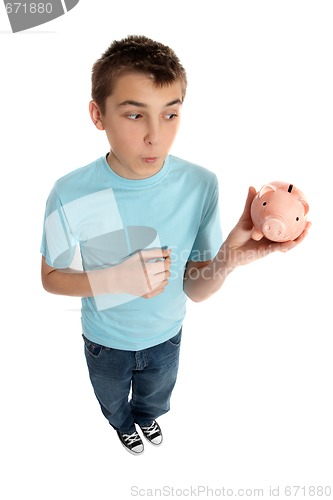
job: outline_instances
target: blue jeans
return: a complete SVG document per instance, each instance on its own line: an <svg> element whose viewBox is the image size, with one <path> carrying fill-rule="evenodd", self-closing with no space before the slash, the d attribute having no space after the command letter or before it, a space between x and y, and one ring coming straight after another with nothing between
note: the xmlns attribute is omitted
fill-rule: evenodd
<svg viewBox="0 0 333 500"><path fill-rule="evenodd" d="M109 348L92 342L83 336L85 347L85 354L91 382L103 413L113 428L123 433L132 433L135 429L135 423L144 426L150 425L152 421L170 410L170 397L176 381L179 363L179 356L182 328L177 335L163 343L140 351L128 351Z"/></svg>

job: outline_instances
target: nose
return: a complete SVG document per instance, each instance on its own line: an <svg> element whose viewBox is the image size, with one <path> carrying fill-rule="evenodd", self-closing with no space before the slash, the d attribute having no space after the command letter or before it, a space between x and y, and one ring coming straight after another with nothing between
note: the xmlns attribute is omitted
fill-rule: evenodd
<svg viewBox="0 0 333 500"><path fill-rule="evenodd" d="M278 242L283 241L288 237L288 226L286 220L282 217L276 216L272 216L274 217L269 217L265 219L262 230L265 237L272 241Z"/></svg>
<svg viewBox="0 0 333 500"><path fill-rule="evenodd" d="M159 128L159 123L156 121L151 120L147 123L147 127L145 132L144 141L146 144L153 145L157 144L159 140L160 131Z"/></svg>

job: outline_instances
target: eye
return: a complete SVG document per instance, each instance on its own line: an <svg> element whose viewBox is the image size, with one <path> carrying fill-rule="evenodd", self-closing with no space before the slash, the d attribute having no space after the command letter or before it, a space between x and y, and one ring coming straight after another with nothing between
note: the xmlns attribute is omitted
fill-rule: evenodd
<svg viewBox="0 0 333 500"><path fill-rule="evenodd" d="M132 120L137 120L143 115L135 113L133 114L131 114L127 115L128 118Z"/></svg>
<svg viewBox="0 0 333 500"><path fill-rule="evenodd" d="M265 200L263 203L263 206L266 206L267 204L267 202Z"/></svg>
<svg viewBox="0 0 333 500"><path fill-rule="evenodd" d="M168 113L170 114L166 114L165 116L167 120L171 120L178 116L177 114L173 113Z"/></svg>
<svg viewBox="0 0 333 500"><path fill-rule="evenodd" d="M296 217L296 221L299 221L299 217Z"/></svg>

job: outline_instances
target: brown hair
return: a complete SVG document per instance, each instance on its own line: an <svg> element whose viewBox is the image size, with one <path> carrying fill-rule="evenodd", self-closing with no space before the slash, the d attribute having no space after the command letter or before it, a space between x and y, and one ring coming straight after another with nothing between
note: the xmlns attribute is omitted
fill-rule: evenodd
<svg viewBox="0 0 333 500"><path fill-rule="evenodd" d="M105 114L105 102L107 97L111 95L116 81L118 77L126 73L133 72L137 72L152 78L156 86L165 86L173 83L178 79L182 81L183 85L183 98L185 97L187 82L186 72L177 56L173 50L167 46L143 36L132 35L119 41L114 40L109 47L94 64L92 70L92 98L96 101L100 108L101 113Z"/></svg>

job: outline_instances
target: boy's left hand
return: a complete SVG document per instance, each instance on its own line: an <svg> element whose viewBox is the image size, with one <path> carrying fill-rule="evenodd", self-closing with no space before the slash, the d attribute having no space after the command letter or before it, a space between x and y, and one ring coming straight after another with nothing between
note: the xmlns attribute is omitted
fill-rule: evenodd
<svg viewBox="0 0 333 500"><path fill-rule="evenodd" d="M292 241L280 242L273 242L265 238L255 242L251 237L251 233L253 225L250 213L252 202L256 194L256 190L252 185L249 189L247 198L243 212L238 222L229 235L223 245L224 249L224 256L229 266L234 267L250 263L271 253L277 251L285 252L293 248L301 243L307 235L312 223L308 222L302 234L296 239Z"/></svg>

